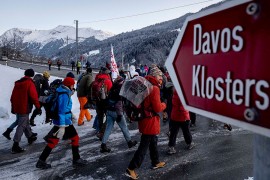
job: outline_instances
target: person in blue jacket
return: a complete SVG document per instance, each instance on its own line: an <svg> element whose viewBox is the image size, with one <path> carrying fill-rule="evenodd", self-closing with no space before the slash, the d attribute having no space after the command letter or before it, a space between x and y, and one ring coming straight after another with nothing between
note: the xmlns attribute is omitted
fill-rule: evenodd
<svg viewBox="0 0 270 180"><path fill-rule="evenodd" d="M58 88L56 90L58 94L59 94L57 99L58 111L58 119L53 119L53 123L54 125L51 131L53 131L52 132L48 138L48 142L46 146L41 154L37 163L36 162L36 167L42 169L46 169L51 168L51 165L46 163L46 160L50 154L52 150L58 143L60 139L66 140L67 139L71 140L72 151L73 157L73 165L76 166L83 166L87 165L87 161L80 158L79 151L79 137L76 130L73 125L72 122L72 115L71 111L72 107L72 101L71 97L74 93L74 86L75 82L73 78L69 77L66 77L63 81L62 85Z"/></svg>

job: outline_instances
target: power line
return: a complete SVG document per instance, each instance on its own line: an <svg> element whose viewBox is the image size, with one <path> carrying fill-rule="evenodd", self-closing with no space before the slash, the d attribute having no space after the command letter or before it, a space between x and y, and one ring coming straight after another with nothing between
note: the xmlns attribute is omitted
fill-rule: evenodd
<svg viewBox="0 0 270 180"><path fill-rule="evenodd" d="M106 19L97 20L85 22L80 22L80 24L90 23L94 23L108 21L121 19L133 17L145 15L150 14L156 13L160 12L165 11L176 9L189 6L200 4L212 1L215 1L213 0L204 0L206 1L202 1L195 3L188 4L174 7L170 8L164 9L148 12L136 14L130 15L119 17L112 18Z"/></svg>

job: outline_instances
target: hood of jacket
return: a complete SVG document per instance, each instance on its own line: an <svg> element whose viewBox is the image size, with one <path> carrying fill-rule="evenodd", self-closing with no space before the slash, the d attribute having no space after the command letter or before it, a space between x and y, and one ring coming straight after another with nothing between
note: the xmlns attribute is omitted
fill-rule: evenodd
<svg viewBox="0 0 270 180"><path fill-rule="evenodd" d="M160 87L158 80L153 76L149 75L148 75L145 77L152 85Z"/></svg>
<svg viewBox="0 0 270 180"><path fill-rule="evenodd" d="M107 78L111 79L110 78L109 74L97 74L95 79L109 79Z"/></svg>
<svg viewBox="0 0 270 180"><path fill-rule="evenodd" d="M60 85L62 86L58 87L56 91L59 92L63 93L61 92L65 93L68 93L70 97L72 92L67 86L63 85Z"/></svg>

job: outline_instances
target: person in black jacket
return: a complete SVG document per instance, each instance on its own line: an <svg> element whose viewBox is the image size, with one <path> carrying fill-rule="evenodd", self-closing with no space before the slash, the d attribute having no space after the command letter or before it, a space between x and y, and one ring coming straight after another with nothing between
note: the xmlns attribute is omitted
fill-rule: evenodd
<svg viewBox="0 0 270 180"><path fill-rule="evenodd" d="M50 87L48 82L50 77L50 73L48 71L44 71L43 74L44 75L38 74L37 73L33 79L37 90L37 91L39 99L40 105L44 107L46 113L46 117L45 122L46 123L50 122L50 119L47 117L49 117L47 113L50 112L46 109L48 108L46 103L42 99L44 98L42 97L47 97L49 94ZM32 126L36 126L36 124L34 122L35 117L39 114L38 113L36 110L34 110L31 116L30 121L30 125Z"/></svg>
<svg viewBox="0 0 270 180"><path fill-rule="evenodd" d="M120 128L125 138L129 148L131 148L137 144L137 141L132 141L130 135L126 122L124 115L122 98L119 94L124 80L125 79L120 76L118 76L115 80L109 94L107 102L107 107L106 116L107 122L106 127L102 141L100 152L102 153L111 151L106 145L107 140L108 140L114 125L115 121L116 121Z"/></svg>
<svg viewBox="0 0 270 180"><path fill-rule="evenodd" d="M71 62L72 67L72 71L75 71L75 61L73 59Z"/></svg>

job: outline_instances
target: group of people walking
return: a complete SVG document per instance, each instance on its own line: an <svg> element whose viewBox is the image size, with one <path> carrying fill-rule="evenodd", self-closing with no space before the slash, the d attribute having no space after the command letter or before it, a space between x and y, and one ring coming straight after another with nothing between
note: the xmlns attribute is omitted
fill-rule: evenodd
<svg viewBox="0 0 270 180"><path fill-rule="evenodd" d="M97 137L101 140L100 153L108 153L112 150L108 147L108 140L113 128L115 122L118 124L125 138L128 149L136 146L138 142L131 137L128 129L123 98L119 95L122 86L127 81L124 77L118 76L113 82L110 76L110 70L105 67L101 68L99 73L93 78L92 70L89 66L85 72L80 75L75 86L74 74L70 71L54 92L58 94L57 100L58 114L57 118L51 119L47 113L45 122L52 122L53 126L51 130L45 138L47 144L38 159L36 165L37 168L46 169L52 166L45 161L61 139L69 139L71 142L74 166L83 166L87 164L87 161L81 158L79 152L79 136L73 124L75 116L71 111L72 107L72 101L71 97L77 89L77 95L80 106L80 113L77 122L78 126L84 126L84 120L91 121L93 117L86 106L90 104L97 112L93 125L97 132ZM152 168L155 169L164 167L167 164L159 159L158 142L158 136L160 133L160 120L164 113L168 113L169 125L168 133L169 139L168 149L167 153L171 155L175 153L176 138L180 128L182 129L185 141L187 145L187 149L191 149L195 146L192 140L192 136L189 129L190 125L190 117L189 112L185 110L175 90L171 89L171 95L164 98L161 89L164 88L171 88L172 84L168 75L161 70L158 66L152 65L144 75L146 80L153 86L151 93L143 100L142 105L144 109L145 116L142 120L138 121L138 127L141 134L140 143L131 160L126 170L126 175L133 179L137 179L138 175L135 170L140 167L145 157L147 151L149 148ZM44 71L40 80L39 90L33 80L35 73L33 69L26 69L24 75L26 75L16 82L11 97L12 113L16 114L16 122L17 128L13 140L12 153L20 153L25 150L18 145L24 132L28 139L28 143L31 144L37 139L37 134L32 132L30 125L35 126L34 120L35 116L42 114L41 107L43 106L46 112L49 111L44 97L49 97L53 94L48 83L50 76L49 72ZM15 128L14 124L13 127L10 127L2 134L10 140L10 132ZM33 105L36 107L30 119L29 118ZM135 75L133 78L139 77Z"/></svg>
<svg viewBox="0 0 270 180"><path fill-rule="evenodd" d="M73 59L70 63L71 65L71 69L72 71L76 71L77 76L78 75L81 74L81 70L83 67L82 61L81 60L77 60L76 63ZM58 71L60 71L61 70L62 62L59 58L57 61L56 59L56 63ZM50 58L47 63L48 64L49 72L51 69L51 65L52 67L53 62ZM90 67L91 65L92 64L88 61L86 61L85 65L84 63L85 69L86 69Z"/></svg>

